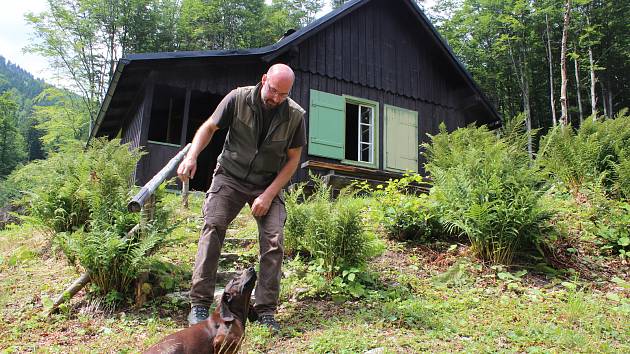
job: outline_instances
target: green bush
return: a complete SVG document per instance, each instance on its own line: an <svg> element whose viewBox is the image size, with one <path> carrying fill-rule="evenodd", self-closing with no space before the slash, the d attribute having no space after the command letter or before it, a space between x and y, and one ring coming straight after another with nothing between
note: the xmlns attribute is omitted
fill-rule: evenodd
<svg viewBox="0 0 630 354"><path fill-rule="evenodd" d="M138 150L130 150L128 145L121 145L118 140L109 141L96 139L85 152L80 146L71 147L60 152L51 154L48 159L35 161L14 172L8 179L26 195L21 202L26 205L33 220L38 222L56 232L76 231L89 225L90 213L99 213L103 218L103 222L110 224L116 221L122 226L124 220L113 220L122 216L112 212L126 205L126 199L132 185L132 174L141 155ZM135 224L137 220L127 220L126 224ZM132 219L138 216L127 216Z"/></svg>
<svg viewBox="0 0 630 354"><path fill-rule="evenodd" d="M623 202L613 202L609 204L608 215L600 219L595 222L596 228L597 243L600 245L600 249L607 253L611 253L614 255L618 255L623 259L630 259L630 204Z"/></svg>
<svg viewBox="0 0 630 354"><path fill-rule="evenodd" d="M427 161L425 168L434 182L429 195L436 201L437 215L447 231L467 236L471 243L473 252L482 259L497 263L510 264L516 252L538 242L549 216L540 200L544 192L542 175L537 169L533 168L525 147L526 137L518 132L511 132L502 138L485 127L476 128L472 126L448 134L442 123L439 135L431 136L431 144L423 144Z"/></svg>
<svg viewBox="0 0 630 354"><path fill-rule="evenodd" d="M133 190L133 172L141 154L118 141L94 140L88 149L69 149L51 155L48 159L32 163L15 172L11 177L26 195L22 202L26 204L31 220L53 231L53 243L62 250L67 259L81 271L89 271L92 293L101 296L114 305L129 294L133 281L149 260L148 256L163 244L163 238L168 229L169 210L161 207L158 196L155 218L137 232L129 232L140 220L140 214L127 211L127 204Z"/></svg>
<svg viewBox="0 0 630 354"><path fill-rule="evenodd" d="M379 211L379 216L380 222L389 235L395 239L400 240L413 240L426 241L438 233L441 229L437 218L434 214L432 201L426 194L416 195L411 189L410 184L414 182L419 183L423 183L421 175L409 175L400 179L388 181L384 187L379 185L373 195L376 202L376 207Z"/></svg>
<svg viewBox="0 0 630 354"><path fill-rule="evenodd" d="M376 235L368 228L364 219L364 211L367 206L365 200L346 193L341 193L334 201L331 196L331 189L318 178L314 178L315 184L314 193L307 197L304 192L304 184L300 185L288 193L286 197L287 211L287 220L285 230L285 247L288 253L295 252L302 252L314 259L321 259L323 267L329 280L351 268L359 268L365 265L368 259L378 254L381 248Z"/></svg>
<svg viewBox="0 0 630 354"><path fill-rule="evenodd" d="M615 190L616 194L628 201L630 201L630 147L628 147L619 155L620 157L619 162L614 164L615 184L614 182Z"/></svg>
<svg viewBox="0 0 630 354"><path fill-rule="evenodd" d="M541 140L537 161L545 170L548 174L575 193L585 184L601 183L612 197L628 197L629 192L630 162L630 115L627 114L627 110L622 110L615 119L587 120L575 131L570 127L557 127L553 129L545 136Z"/></svg>

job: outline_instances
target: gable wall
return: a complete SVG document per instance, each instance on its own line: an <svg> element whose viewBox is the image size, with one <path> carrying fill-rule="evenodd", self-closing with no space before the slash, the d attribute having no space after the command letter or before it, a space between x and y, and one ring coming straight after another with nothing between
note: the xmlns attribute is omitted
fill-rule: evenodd
<svg viewBox="0 0 630 354"><path fill-rule="evenodd" d="M419 118L418 136L420 143L428 141L427 133L437 134L440 122L444 121L450 131L465 124L463 113L458 108L458 92L466 91L463 80L447 70L446 59L427 32L421 28L406 6L375 0L341 19L298 45L298 55L289 62L296 72L296 80L291 96L304 107L308 109L310 98L309 89L341 95L350 95L379 102L379 126L383 127L384 103L416 111ZM324 160L328 159L310 157L304 150L303 160L311 159ZM379 161L384 162L382 143L379 152ZM379 131L379 141L383 142L383 128ZM305 178L307 172L300 170L300 179Z"/></svg>

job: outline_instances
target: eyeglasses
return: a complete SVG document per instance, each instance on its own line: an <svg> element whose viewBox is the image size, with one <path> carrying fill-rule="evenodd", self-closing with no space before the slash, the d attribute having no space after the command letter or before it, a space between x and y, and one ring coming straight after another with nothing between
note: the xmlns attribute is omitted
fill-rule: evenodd
<svg viewBox="0 0 630 354"><path fill-rule="evenodd" d="M279 92L279 91L271 86L267 80L266 84L269 90L269 93L274 96L281 97L279 98L285 99L289 96L290 92L284 93Z"/></svg>

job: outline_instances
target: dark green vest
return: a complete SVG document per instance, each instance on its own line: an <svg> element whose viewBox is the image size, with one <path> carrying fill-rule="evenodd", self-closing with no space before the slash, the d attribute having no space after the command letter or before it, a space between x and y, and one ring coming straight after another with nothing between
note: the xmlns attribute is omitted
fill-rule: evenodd
<svg viewBox="0 0 630 354"><path fill-rule="evenodd" d="M270 184L287 161L287 151L295 130L299 127L305 111L289 97L277 109L265 138L260 145L259 142L262 123L262 109L259 97L260 84L256 86L242 87L236 89L234 114L224 146L223 151L218 161L227 173L241 180L260 186L266 186Z"/></svg>

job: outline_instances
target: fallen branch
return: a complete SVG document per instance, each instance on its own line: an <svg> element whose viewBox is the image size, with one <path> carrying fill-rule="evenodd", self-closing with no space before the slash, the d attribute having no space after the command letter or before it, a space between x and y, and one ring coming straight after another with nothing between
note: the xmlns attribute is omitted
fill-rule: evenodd
<svg viewBox="0 0 630 354"><path fill-rule="evenodd" d="M90 272L84 273L67 288L55 301L52 306L49 310L47 314L48 316L54 313L58 310L60 305L65 302L68 301L78 292L90 281Z"/></svg>

